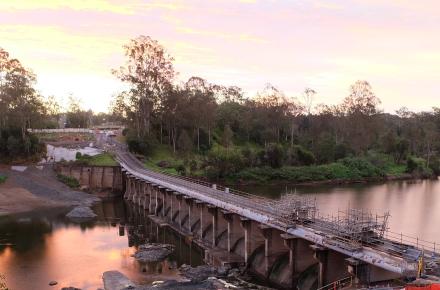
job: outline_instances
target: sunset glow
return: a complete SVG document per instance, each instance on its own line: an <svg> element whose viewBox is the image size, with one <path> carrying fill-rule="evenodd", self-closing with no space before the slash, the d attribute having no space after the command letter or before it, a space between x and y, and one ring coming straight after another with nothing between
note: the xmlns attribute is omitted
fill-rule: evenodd
<svg viewBox="0 0 440 290"><path fill-rule="evenodd" d="M84 100L84 107L106 112L112 96L123 89L121 82L111 74L111 70L124 64L123 45L138 35L148 35L162 43L174 57L179 80L185 80L194 74L216 83L241 86L250 96L270 82L292 96L299 96L306 86L318 91L315 103L336 103L346 96L350 84L359 79L368 80L382 103L382 109L391 112L404 105L414 110L428 110L434 105L439 105L440 55L440 2L433 0L420 1L406 0L337 0L333 1L315 0L277 1L273 0L199 1L82 0L0 0L0 45L38 75L38 89L46 96L53 95L66 98L70 93Z"/></svg>

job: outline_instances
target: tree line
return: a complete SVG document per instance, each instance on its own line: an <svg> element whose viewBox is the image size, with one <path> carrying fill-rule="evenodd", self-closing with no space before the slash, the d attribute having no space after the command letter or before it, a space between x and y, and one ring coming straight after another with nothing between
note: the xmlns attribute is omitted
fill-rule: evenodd
<svg viewBox="0 0 440 290"><path fill-rule="evenodd" d="M79 100L71 96L67 110L62 110L60 105L53 96L45 98L35 89L36 79L36 75L29 69L24 66L18 59L14 58L5 50L0 47L0 161L10 161L14 159L26 159L32 157L36 158L45 151L44 145L39 141L37 137L27 132L28 128L58 128L62 126L77 128L86 128L93 124L102 122L104 118L112 119L105 114L94 114L91 110L87 111L81 108Z"/></svg>
<svg viewBox="0 0 440 290"><path fill-rule="evenodd" d="M268 166L273 167L328 164L348 157L363 157L372 153L396 164L401 164L410 161L421 167L437 169L440 125L440 109L434 107L432 111L416 113L403 108L393 114L385 113L379 109L381 101L375 94L371 85L365 80L357 81L349 87L348 95L338 105L314 104L316 91L308 87L298 98L288 96L275 86L268 84L254 96L248 99L239 87L214 84L196 75L183 83L176 83L177 74L173 65L174 60L160 43L148 36L141 36L130 41L125 47L126 63L113 72L119 79L128 85L129 89L120 94L113 100L112 114L130 127L127 137L130 149L149 156L159 146L169 146L175 154L185 156L193 152L207 157L198 166L207 169L210 165L221 167L222 163L214 162L222 155L228 156L219 159L231 158L235 154L241 155L227 164L225 171L237 170L228 168L244 162L244 167Z"/></svg>

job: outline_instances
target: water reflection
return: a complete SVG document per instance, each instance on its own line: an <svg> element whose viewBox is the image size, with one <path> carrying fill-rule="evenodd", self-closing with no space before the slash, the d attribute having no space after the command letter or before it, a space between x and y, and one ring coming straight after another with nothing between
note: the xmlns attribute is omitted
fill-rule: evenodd
<svg viewBox="0 0 440 290"><path fill-rule="evenodd" d="M369 209L379 212L390 211L391 216L389 225L391 230L398 233L402 232L413 236L417 236L429 241L433 241L440 242L440 233L437 229L437 224L440 220L440 181L436 180L427 180L423 181L401 181L373 184L359 184L339 186L319 185L321 186L296 186L282 185L260 186L242 186L240 189L273 198L278 198L287 192L295 192L299 194L316 197L318 206L321 213L327 215L336 214L338 210L341 210L348 207Z"/></svg>
<svg viewBox="0 0 440 290"><path fill-rule="evenodd" d="M200 250L189 245L176 234L167 228L162 228L151 222L141 210L128 207L121 201L117 202L106 202L94 208L99 216L97 221L79 225L71 222L64 217L66 211L36 212L30 214L5 218L0 219L0 273L5 275L10 289L55 289L47 284L52 280L58 281L58 288L72 286L84 289L96 289L102 286L102 272L109 270L119 270L130 278L140 283L147 283L170 276L177 276L177 267L184 263L198 265L202 263L202 256ZM176 252L167 260L161 263L152 263L141 265L130 256L135 252L136 246L147 241L172 243L176 245Z"/></svg>

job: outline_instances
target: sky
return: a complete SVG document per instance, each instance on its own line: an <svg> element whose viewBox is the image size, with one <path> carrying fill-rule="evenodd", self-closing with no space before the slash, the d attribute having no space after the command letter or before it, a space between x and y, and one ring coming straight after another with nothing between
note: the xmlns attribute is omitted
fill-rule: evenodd
<svg viewBox="0 0 440 290"><path fill-rule="evenodd" d="M139 35L147 35L159 41L175 59L175 69L179 72L178 81L184 81L192 76L202 77L213 83L241 86L250 98L270 82L290 96L300 97L306 86L318 91L314 103L337 104L348 94L350 85L357 80L367 80L382 101L381 108L390 113L403 106L415 111L428 110L433 106L440 106L440 1L436 0L265 0L190 0L184 1L148 0L0 0L0 46L37 74L38 80L37 87L44 96L53 95L60 100L66 100L69 93L82 100L84 109L106 111L113 96L125 88L110 72L124 64L123 45Z"/></svg>

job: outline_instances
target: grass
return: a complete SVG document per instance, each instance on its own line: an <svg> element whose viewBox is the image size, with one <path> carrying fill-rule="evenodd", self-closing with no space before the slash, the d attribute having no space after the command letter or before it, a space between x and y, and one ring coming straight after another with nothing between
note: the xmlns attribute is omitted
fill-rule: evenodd
<svg viewBox="0 0 440 290"><path fill-rule="evenodd" d="M96 166L117 166L118 164L110 153L105 152L97 155L92 156L86 155L77 156L77 158L76 163L83 164L81 165Z"/></svg>
<svg viewBox="0 0 440 290"><path fill-rule="evenodd" d="M78 180L76 178L67 176L60 174L57 175L58 180L70 187L71 188L75 188L73 189L79 188L80 185Z"/></svg>
<svg viewBox="0 0 440 290"><path fill-rule="evenodd" d="M407 170L407 166L402 164L394 164L394 165L387 168L386 171L387 175L395 176L399 176L405 174Z"/></svg>
<svg viewBox="0 0 440 290"><path fill-rule="evenodd" d="M0 175L0 184L4 183L7 179L7 176L3 175Z"/></svg>
<svg viewBox="0 0 440 290"><path fill-rule="evenodd" d="M112 155L108 153L103 153L91 157L88 163L93 166L117 166L118 164Z"/></svg>
<svg viewBox="0 0 440 290"><path fill-rule="evenodd" d="M178 174L176 167L182 163L181 159L175 156L170 148L166 146L160 146L155 149L152 155L148 157L148 158L144 163L145 167L152 170L161 171L172 174ZM158 165L161 162L168 163L168 167L161 167Z"/></svg>

